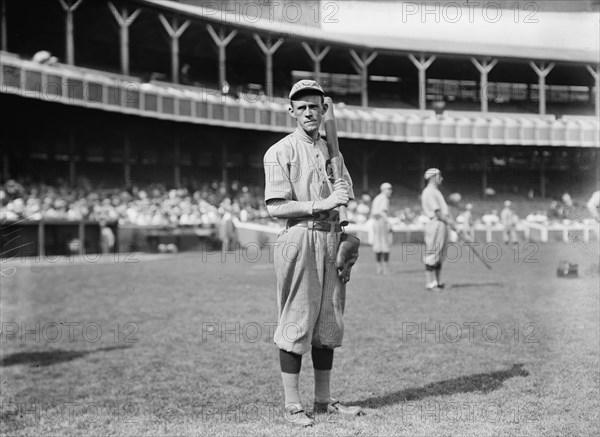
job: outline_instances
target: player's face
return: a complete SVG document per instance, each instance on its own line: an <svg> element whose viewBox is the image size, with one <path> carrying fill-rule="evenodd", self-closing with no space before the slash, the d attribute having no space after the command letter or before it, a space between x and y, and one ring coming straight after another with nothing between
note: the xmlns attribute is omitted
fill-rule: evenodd
<svg viewBox="0 0 600 437"><path fill-rule="evenodd" d="M322 95L303 95L300 100L292 101L289 110L292 117L296 119L299 126L310 135L316 133L321 125L322 117L326 109L326 105L324 105Z"/></svg>
<svg viewBox="0 0 600 437"><path fill-rule="evenodd" d="M384 192L386 196L390 198L392 195L392 188L387 188L383 190L385 191Z"/></svg>

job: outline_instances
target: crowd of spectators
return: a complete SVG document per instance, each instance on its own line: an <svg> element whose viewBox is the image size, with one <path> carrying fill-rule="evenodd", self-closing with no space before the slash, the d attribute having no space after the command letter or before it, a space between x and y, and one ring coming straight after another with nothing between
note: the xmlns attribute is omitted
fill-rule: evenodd
<svg viewBox="0 0 600 437"><path fill-rule="evenodd" d="M155 184L144 187L134 186L128 189L104 189L92 186L85 180L80 180L75 188L63 182L55 185L24 183L9 179L0 190L0 220L5 221L30 220L30 221L49 220L78 221L82 220L116 222L120 225L157 226L201 226L208 227L218 225L226 211L244 221L266 219L268 215L262 201L262 193L255 188L244 186L236 182L227 187L224 183L215 182L192 188L166 189L164 185Z"/></svg>
<svg viewBox="0 0 600 437"><path fill-rule="evenodd" d="M154 226L191 226L214 227L222 223L223 218L265 223L273 223L265 208L262 189L257 186L247 186L235 181L228 185L217 181L176 189L168 189L162 184L116 189L105 189L93 186L83 177L74 187L62 181L52 185L9 180L0 188L0 221L30 220L103 221L121 225ZM544 223L578 219L577 205L567 193L559 199L552 200L547 209L538 208L528 211L518 211L526 221ZM421 213L418 203L407 204L400 199L393 199L392 205L402 205L391 210L390 225L419 225L428 220ZM372 198L366 193L349 202L348 211L350 222L364 225L369 221ZM473 224L497 225L501 221L497 209L488 208L494 200L487 200L477 215L472 215ZM464 205L455 205L453 213L459 220L464 211Z"/></svg>

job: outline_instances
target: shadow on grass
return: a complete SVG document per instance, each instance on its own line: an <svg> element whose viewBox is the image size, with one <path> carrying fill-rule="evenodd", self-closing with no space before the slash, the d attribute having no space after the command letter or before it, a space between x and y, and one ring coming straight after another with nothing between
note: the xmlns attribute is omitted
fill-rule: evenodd
<svg viewBox="0 0 600 437"><path fill-rule="evenodd" d="M369 408L377 408L403 402L421 400L428 397L439 396L447 396L460 393L479 392L488 393L501 387L504 381L513 377L520 376L528 376L529 372L523 369L523 364L514 364L510 369L494 372L471 375L448 380L431 383L423 387L406 389L376 397L369 398L365 400L354 402L351 404Z"/></svg>
<svg viewBox="0 0 600 437"><path fill-rule="evenodd" d="M503 283L497 282L484 282L482 283L463 283L453 284L448 287L449 289L460 288L484 287L500 287L504 285Z"/></svg>
<svg viewBox="0 0 600 437"><path fill-rule="evenodd" d="M50 351L36 352L21 352L12 354L5 357L0 361L0 367L6 367L14 365L29 364L33 367L40 366L45 366L75 360L73 359L81 358L91 353L106 352L114 350L126 349L132 346L129 345L120 345L91 350L82 351L64 350L58 349Z"/></svg>

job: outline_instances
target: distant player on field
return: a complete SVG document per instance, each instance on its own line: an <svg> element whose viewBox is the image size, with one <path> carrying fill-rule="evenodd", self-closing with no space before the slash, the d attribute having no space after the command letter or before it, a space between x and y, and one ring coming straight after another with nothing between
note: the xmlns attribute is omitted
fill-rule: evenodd
<svg viewBox="0 0 600 437"><path fill-rule="evenodd" d="M600 190L594 192L588 201L586 205L588 209L592 215L596 220L600 221Z"/></svg>
<svg viewBox="0 0 600 437"><path fill-rule="evenodd" d="M392 235L390 225L388 219L390 203L390 198L392 194L392 184L385 182L380 187L380 194L374 198L371 210L371 217L373 220L373 243L372 247L376 257L377 269L378 274L389 274L389 258Z"/></svg>
<svg viewBox="0 0 600 437"><path fill-rule="evenodd" d="M516 244L518 240L516 230L517 217L515 213L511 207L512 203L507 199L504 203L504 207L500 213L500 217L501 223L503 227L503 240L505 244Z"/></svg>
<svg viewBox="0 0 600 437"><path fill-rule="evenodd" d="M445 286L441 281L441 270L446 246L448 242L449 230L455 228L454 223L450 215L448 206L439 188L443 180L443 178L440 170L436 168L431 168L426 171L424 176L428 184L423 191L421 197L422 209L424 214L429 220L425 226L425 245L426 253L424 258L426 274L426 289L432 291L440 291Z"/></svg>

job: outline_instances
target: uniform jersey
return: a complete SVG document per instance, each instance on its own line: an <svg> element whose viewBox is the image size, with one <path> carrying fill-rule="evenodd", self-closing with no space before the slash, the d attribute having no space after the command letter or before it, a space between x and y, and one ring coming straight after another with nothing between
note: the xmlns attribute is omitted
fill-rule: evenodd
<svg viewBox="0 0 600 437"><path fill-rule="evenodd" d="M276 199L292 200L302 202L311 202L326 199L331 193L327 172L327 163L329 156L326 142L320 137L314 142L299 126L296 130L269 148L264 157L265 179L265 201ZM318 217L309 214L296 219L316 219L330 221L336 221L338 217L337 209L320 213ZM349 184L349 195L350 199L354 198L351 178L341 158L343 167L343 176Z"/></svg>
<svg viewBox="0 0 600 437"><path fill-rule="evenodd" d="M381 193L375 197L372 204L371 213L371 217L377 219L381 217L387 217L389 212L389 208L390 202L388 196L383 193Z"/></svg>
<svg viewBox="0 0 600 437"><path fill-rule="evenodd" d="M389 253L392 241L389 225L387 221L389 210L390 201L387 195L383 193L381 193L374 198L371 211L371 217L373 220L373 251L376 253Z"/></svg>
<svg viewBox="0 0 600 437"><path fill-rule="evenodd" d="M427 187L423 190L421 198L423 213L431 219L425 224L424 237L426 251L424 259L426 266L435 267L440 267L443 261L444 250L448 240L448 232L446 224L440 220L436 220L436 210L440 210L442 216L447 216L449 213L448 207L443 196L437 187L428 184Z"/></svg>
<svg viewBox="0 0 600 437"><path fill-rule="evenodd" d="M297 354L303 354L309 351L311 346L333 348L341 346L344 331L343 318L346 289L338 275L335 259L342 232L326 232L299 226L291 226L280 232L274 250L274 263L277 280L278 325L274 335L274 342L280 349ZM312 215L312 202L327 198L331 193L325 164L329 158L326 142L320 137L314 142L299 126L295 131L268 149L264 157L265 181L265 201L281 199L297 203L294 215L286 218L331 221L337 220L339 215L335 210ZM352 181L344 165L343 174L349 185L349 194L353 199Z"/></svg>
<svg viewBox="0 0 600 437"><path fill-rule="evenodd" d="M511 208L503 208L500 215L501 222L503 226L508 227L513 226L515 223L515 215Z"/></svg>
<svg viewBox="0 0 600 437"><path fill-rule="evenodd" d="M439 209L441 212L442 216L448 216L449 210L445 200L438 188L431 185L427 185L427 187L423 190L421 200L423 212L427 217L432 218L436 217L435 211Z"/></svg>

